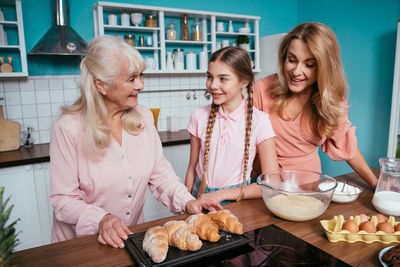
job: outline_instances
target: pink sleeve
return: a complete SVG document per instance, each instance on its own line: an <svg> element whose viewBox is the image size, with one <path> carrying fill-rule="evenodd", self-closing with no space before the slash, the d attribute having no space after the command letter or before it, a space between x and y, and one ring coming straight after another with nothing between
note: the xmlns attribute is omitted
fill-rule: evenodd
<svg viewBox="0 0 400 267"><path fill-rule="evenodd" d="M54 209L56 218L60 221L70 224L75 225L75 231L77 236L94 234L98 232L98 224L101 219L107 212L100 207L87 204L83 199L83 193L79 188L79 182L77 162L77 144L74 138L68 130L64 128L65 124L61 122L56 122L52 130L50 146L51 178L51 183L50 202Z"/></svg>
<svg viewBox="0 0 400 267"><path fill-rule="evenodd" d="M254 131L256 135L256 146L265 140L266 140L272 137L275 137L276 135L274 131L268 114L258 110L254 110L255 115L259 118L258 119L254 121L255 127L254 126Z"/></svg>
<svg viewBox="0 0 400 267"><path fill-rule="evenodd" d="M196 137L199 137L198 132L198 122L197 113L198 109L195 109L192 113L190 117L190 120L187 129L189 133Z"/></svg>
<svg viewBox="0 0 400 267"><path fill-rule="evenodd" d="M351 123L348 119L347 113L345 113L340 119L338 128L332 137L327 139L321 146L321 151L326 153L331 159L338 161L346 161L352 159L356 151L357 147L356 129L355 127L351 127Z"/></svg>
<svg viewBox="0 0 400 267"><path fill-rule="evenodd" d="M186 187L183 183L181 179L176 175L171 164L168 162L163 153L162 145L159 136L157 132L154 127L153 135L154 137L154 142L156 142L155 151L156 163L153 170L152 175L149 182L149 186L150 190L156 199L165 205L174 213L184 212L187 201L195 199L189 192Z"/></svg>

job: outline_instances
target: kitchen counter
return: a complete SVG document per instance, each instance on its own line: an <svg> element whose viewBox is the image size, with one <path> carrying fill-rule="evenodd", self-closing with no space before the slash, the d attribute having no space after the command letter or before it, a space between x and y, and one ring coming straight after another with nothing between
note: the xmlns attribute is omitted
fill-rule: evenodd
<svg viewBox="0 0 400 267"><path fill-rule="evenodd" d="M385 244L376 242L369 244L361 242L352 243L342 242L332 243L328 241L319 220L330 219L336 215L342 214L346 217L362 213L369 215L377 214L371 202L373 193L356 173L351 173L336 178L350 180L362 186L364 190L358 199L352 203L344 204L331 203L325 213L316 219L304 222L292 222L277 218L266 208L262 199L247 200L233 203L224 206L235 214L244 225L245 232L273 224L353 266L379 266L378 254L381 249L399 243ZM21 251L15 253L12 265L19 266L113 266L128 266L134 263L132 258L126 249L117 249L107 246L101 245L97 242L96 235L84 237ZM161 225L172 219L183 219L188 215L180 215L129 227L134 232L141 232L155 225ZM380 174L378 169L373 169L376 175Z"/></svg>
<svg viewBox="0 0 400 267"><path fill-rule="evenodd" d="M49 144L48 143L44 144L39 144L35 145L31 148L27 148L21 147L20 149L13 151L0 152L0 168L17 166L21 165L39 163L43 162L47 162L50 160L49 153ZM163 146L170 146L182 144L186 144L190 143L190 136L186 129L175 132L163 131L159 132L159 133Z"/></svg>

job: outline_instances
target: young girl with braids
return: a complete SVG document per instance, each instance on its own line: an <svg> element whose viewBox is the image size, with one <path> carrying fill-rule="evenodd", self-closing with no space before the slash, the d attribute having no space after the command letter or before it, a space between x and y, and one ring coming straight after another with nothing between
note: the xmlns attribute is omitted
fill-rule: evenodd
<svg viewBox="0 0 400 267"><path fill-rule="evenodd" d="M223 204L236 200L261 197L260 191L257 184L250 184L250 173L252 169L252 165L256 152L259 153L262 171L279 170L275 149L274 138L275 134L273 130L267 114L260 111L254 107L252 99L253 95L252 88L254 77L248 52L240 48L234 47L227 47L214 52L209 61L206 86L213 99L212 104L198 108L193 112L187 129L191 135L191 145L190 160L185 183L192 195L199 196L206 193L202 198L207 197ZM242 94L243 88L247 89L247 101Z"/></svg>

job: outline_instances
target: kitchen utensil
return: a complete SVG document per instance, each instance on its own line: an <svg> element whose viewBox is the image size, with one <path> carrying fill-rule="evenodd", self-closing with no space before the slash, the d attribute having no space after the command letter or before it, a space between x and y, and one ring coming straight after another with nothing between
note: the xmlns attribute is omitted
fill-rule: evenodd
<svg viewBox="0 0 400 267"><path fill-rule="evenodd" d="M174 56L172 52L173 51L167 51L167 56L166 65L167 71L173 71L174 69L173 60L174 62Z"/></svg>
<svg viewBox="0 0 400 267"><path fill-rule="evenodd" d="M33 147L34 143L33 134L34 128L32 127L27 127L27 130L23 132L22 141L23 141L22 145L26 148L30 148Z"/></svg>
<svg viewBox="0 0 400 267"><path fill-rule="evenodd" d="M4 57L0 57L0 61L2 64L0 67L0 71L4 73L14 72L13 71L13 66L11 65L12 61L13 58L10 56L8 57L7 58L8 62L6 63L4 59Z"/></svg>
<svg viewBox="0 0 400 267"><path fill-rule="evenodd" d="M158 130L158 119L160 111L160 108L150 108L151 111L153 115L154 123L155 128Z"/></svg>
<svg viewBox="0 0 400 267"><path fill-rule="evenodd" d="M121 13L121 25L124 26L130 26L130 18L129 14L124 12L125 13Z"/></svg>
<svg viewBox="0 0 400 267"><path fill-rule="evenodd" d="M193 99L196 100L197 98L197 94L194 90L193 92Z"/></svg>
<svg viewBox="0 0 400 267"><path fill-rule="evenodd" d="M178 48L173 50L174 54L174 69L180 71L184 70L184 50L180 48Z"/></svg>
<svg viewBox="0 0 400 267"><path fill-rule="evenodd" d="M396 216L400 216L400 159L387 157L379 158L380 168L380 175L378 180L378 184L375 191L372 201L372 203L376 209L380 212L384 214Z"/></svg>
<svg viewBox="0 0 400 267"><path fill-rule="evenodd" d="M196 54L195 52L187 52L186 55L186 69L189 70L196 70L197 67Z"/></svg>
<svg viewBox="0 0 400 267"><path fill-rule="evenodd" d="M209 100L211 96L209 92L206 90L204 94L205 98L208 100Z"/></svg>
<svg viewBox="0 0 400 267"><path fill-rule="evenodd" d="M189 100L190 100L191 96L190 97L190 92L188 92L186 96L186 99Z"/></svg>
<svg viewBox="0 0 400 267"><path fill-rule="evenodd" d="M109 14L108 17L108 25L113 26L117 25L117 15L115 14Z"/></svg>
<svg viewBox="0 0 400 267"><path fill-rule="evenodd" d="M186 14L182 14L182 18L181 35L181 40L190 40L190 38L188 26L188 15Z"/></svg>
<svg viewBox="0 0 400 267"><path fill-rule="evenodd" d="M20 124L17 122L4 119L2 106L0 104L0 152L6 151L15 150L19 149L20 145Z"/></svg>
<svg viewBox="0 0 400 267"><path fill-rule="evenodd" d="M277 216L290 221L305 221L313 219L321 215L326 210L330 203L334 191L337 186L337 181L333 178L323 174L315 172L299 170L282 170L280 171L272 171L261 175L257 178L257 182L260 186L263 199L266 205L271 212Z"/></svg>
<svg viewBox="0 0 400 267"><path fill-rule="evenodd" d="M353 201L357 199L361 193L362 192L362 188L356 184L347 181L341 182L343 181L338 181L338 185L336 189L333 194L332 201L338 203L348 203Z"/></svg>
<svg viewBox="0 0 400 267"><path fill-rule="evenodd" d="M131 13L131 21L134 26L138 27L142 23L143 15L142 13Z"/></svg>

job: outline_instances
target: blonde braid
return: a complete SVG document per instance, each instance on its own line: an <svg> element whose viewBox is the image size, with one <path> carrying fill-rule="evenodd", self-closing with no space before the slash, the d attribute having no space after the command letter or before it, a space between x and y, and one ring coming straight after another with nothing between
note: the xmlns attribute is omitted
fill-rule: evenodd
<svg viewBox="0 0 400 267"><path fill-rule="evenodd" d="M201 184L197 196L198 197L205 192L207 181L207 177L208 159L208 155L210 147L210 142L212 135L217 112L219 106L212 103L211 109L209 117L208 122L206 133L205 146L204 154L203 167L203 172Z"/></svg>
<svg viewBox="0 0 400 267"><path fill-rule="evenodd" d="M253 91L252 86L249 82L249 84L247 87L248 96L247 99L247 111L246 130L245 135L244 160L243 181L242 180L241 190L239 196L236 201L241 201L244 197L244 187L246 183L247 173L248 162L249 158L249 154L250 138L252 125L253 105Z"/></svg>

